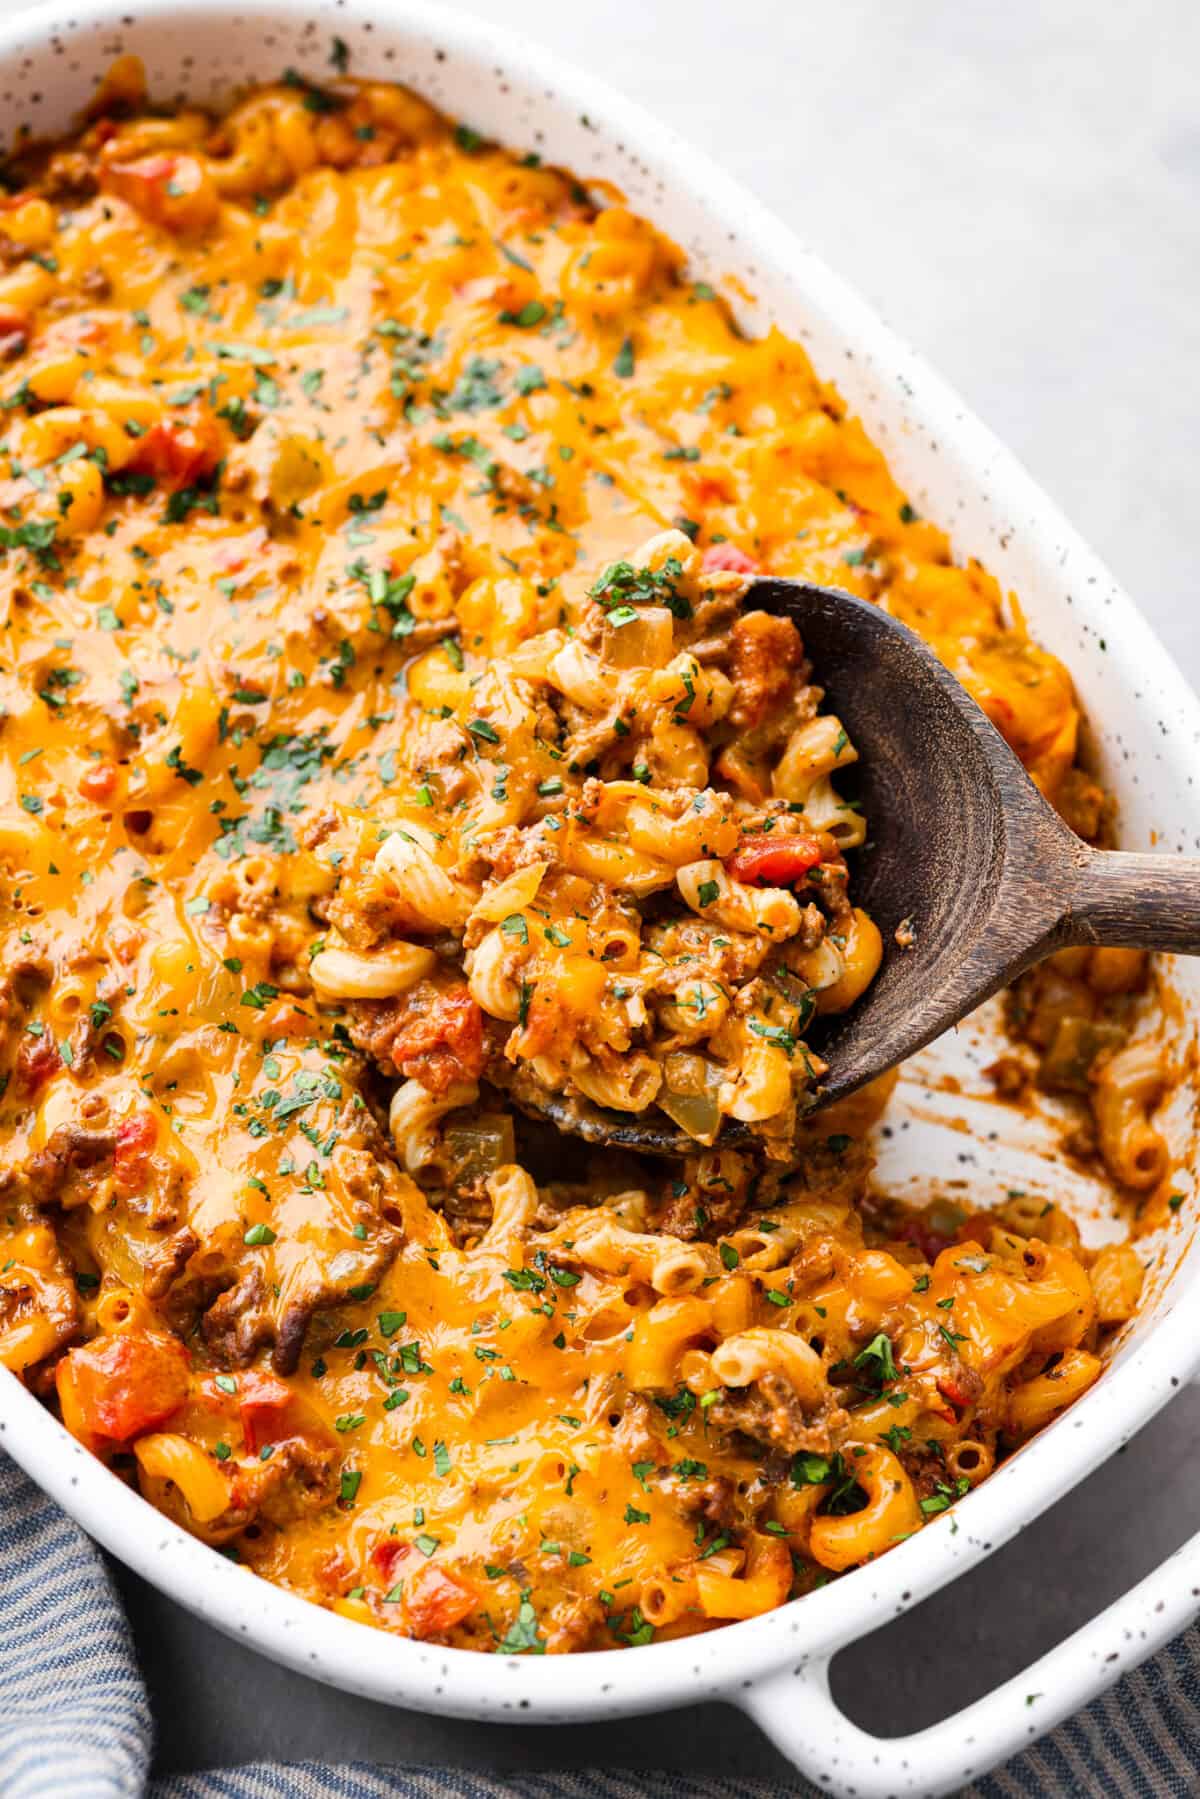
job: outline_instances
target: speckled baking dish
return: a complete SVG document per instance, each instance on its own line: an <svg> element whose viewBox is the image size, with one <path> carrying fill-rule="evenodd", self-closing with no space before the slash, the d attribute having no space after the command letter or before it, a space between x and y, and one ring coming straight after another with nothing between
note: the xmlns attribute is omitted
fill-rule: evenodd
<svg viewBox="0 0 1200 1799"><path fill-rule="evenodd" d="M401 80L496 138L615 185L679 243L711 282L737 277L738 310L750 330L774 320L805 343L819 371L837 382L922 510L951 529L959 554L977 554L1024 603L1035 632L1070 665L1095 729L1100 770L1118 799L1126 848L1200 849L1200 707L1132 605L1018 464L837 277L712 163L630 104L516 36L413 0L268 0L240 7L217 0L70 0L17 15L0 25L0 86L6 126L45 135L67 128L116 54L140 54L156 99L212 101L290 66L321 79L335 33L350 47L355 73ZM97 1538L141 1574L219 1628L299 1671L375 1699L478 1719L552 1723L648 1711L712 1696L743 1706L802 1771L834 1793L862 1795L945 1791L973 1778L1076 1709L1185 1625L1200 1608L1200 1537L1038 1664L962 1713L914 1737L878 1740L846 1720L829 1695L831 1656L989 1554L1123 1444L1200 1365L1200 1339L1191 1320L1200 1281L1191 1181L1193 1091L1179 1086L1164 1124L1184 1167L1177 1185L1188 1197L1154 1254L1146 1301L1097 1387L969 1497L882 1560L773 1613L705 1635L616 1654L542 1658L489 1657L398 1639L329 1613L258 1581L173 1526L80 1447L12 1375L0 1378L0 1443ZM1046 1163L1054 1144L1053 1117L1016 1120L986 1100L979 1073L995 1029L985 1016L930 1052L906 1074L881 1149L881 1178L900 1194L970 1171L985 1187L1018 1178L1054 1188L1095 1233L1105 1230L1101 1189ZM1200 1013L1200 963L1166 970L1175 998L1165 1026L1179 1052L1191 1043Z"/></svg>

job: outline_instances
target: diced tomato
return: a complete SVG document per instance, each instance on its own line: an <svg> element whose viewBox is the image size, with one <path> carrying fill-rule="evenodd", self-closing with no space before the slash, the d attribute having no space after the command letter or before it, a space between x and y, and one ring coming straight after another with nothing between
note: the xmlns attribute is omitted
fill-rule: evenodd
<svg viewBox="0 0 1200 1799"><path fill-rule="evenodd" d="M78 1435L81 1430L109 1444L124 1444L163 1425L183 1404L188 1395L189 1379L187 1353L176 1339L149 1332L132 1330L105 1337L69 1353L58 1366L57 1382L65 1420Z"/></svg>
<svg viewBox="0 0 1200 1799"><path fill-rule="evenodd" d="M293 1394L284 1381L267 1372L252 1370L239 1377L238 1402L247 1450L256 1453L267 1443L279 1441L295 1433Z"/></svg>
<svg viewBox="0 0 1200 1799"><path fill-rule="evenodd" d="M30 321L27 314L15 306L3 305L0 309L0 356L13 356L18 354L25 348L30 328Z"/></svg>
<svg viewBox="0 0 1200 1799"><path fill-rule="evenodd" d="M148 220L173 232L186 233L199 232L215 222L219 205L217 192L203 163L196 156L180 153L160 153L145 156L126 163L110 162L102 170L102 185L125 200Z"/></svg>
<svg viewBox="0 0 1200 1799"><path fill-rule="evenodd" d="M317 1020L294 1000L280 995L261 1015L265 1036L273 1040L280 1037L298 1038L309 1037L318 1034Z"/></svg>
<svg viewBox="0 0 1200 1799"><path fill-rule="evenodd" d="M895 1234L898 1239L913 1244L931 1265L953 1239L930 1225L922 1215L905 1220L897 1226Z"/></svg>
<svg viewBox="0 0 1200 1799"><path fill-rule="evenodd" d="M418 1079L432 1094L441 1095L455 1082L477 1079L484 1062L483 1015L464 982L441 986L431 981L421 981L399 998L370 1005L369 1026L357 1039L380 1059L388 1058L405 1078Z"/></svg>
<svg viewBox="0 0 1200 1799"><path fill-rule="evenodd" d="M1017 718L1016 711L1012 703L1003 696L994 692L984 692L979 695L979 704L989 719L1006 740L1012 742L1016 734Z"/></svg>
<svg viewBox="0 0 1200 1799"><path fill-rule="evenodd" d="M84 772L78 783L79 792L82 796L99 804L104 804L111 798L116 788L119 777L119 768L114 762L103 760L96 763Z"/></svg>
<svg viewBox="0 0 1200 1799"><path fill-rule="evenodd" d="M62 1065L59 1050L51 1037L43 1032L42 1036L24 1036L17 1054L15 1070L17 1088L24 1095L33 1096Z"/></svg>
<svg viewBox="0 0 1200 1799"><path fill-rule="evenodd" d="M155 480L174 488L190 486L211 476L221 459L224 447L219 426L208 408L195 408L186 418L157 421L137 442L128 466L133 471L153 476Z"/></svg>
<svg viewBox="0 0 1200 1799"><path fill-rule="evenodd" d="M101 345L109 336L113 328L112 323L104 317L89 313L68 315L55 318L48 323L38 323L37 346L39 353L86 349Z"/></svg>
<svg viewBox="0 0 1200 1799"><path fill-rule="evenodd" d="M800 881L823 860L824 847L818 839L809 835L785 835L773 832L744 841L724 865L732 877L742 882L788 887Z"/></svg>
<svg viewBox="0 0 1200 1799"><path fill-rule="evenodd" d="M145 1181L149 1156L157 1141L158 1127L154 1116L148 1112L136 1112L124 1120L117 1129L113 1160L113 1171L116 1184L124 1191L132 1190Z"/></svg>
<svg viewBox="0 0 1200 1799"><path fill-rule="evenodd" d="M414 1577L405 1594L405 1604L408 1621L415 1635L422 1638L445 1632L468 1616L479 1605L479 1595L472 1586L455 1576L429 1565Z"/></svg>
<svg viewBox="0 0 1200 1799"><path fill-rule="evenodd" d="M968 1395L954 1378L948 1375L939 1377L936 1384L939 1392L949 1403L960 1411L966 1408L971 1402Z"/></svg>
<svg viewBox="0 0 1200 1799"><path fill-rule="evenodd" d="M409 1556L412 1547L409 1543L397 1537L384 1537L373 1546L370 1552L370 1562L384 1581L391 1585L393 1581L397 1565Z"/></svg>
<svg viewBox="0 0 1200 1799"><path fill-rule="evenodd" d="M724 475L711 473L700 474L685 473L683 479L688 501L689 511L695 515L702 515L710 508L731 503L734 498L734 492L730 479Z"/></svg>
<svg viewBox="0 0 1200 1799"><path fill-rule="evenodd" d="M551 983L538 983L535 987L526 1010L524 1026L514 1046L521 1057L531 1059L541 1055L563 1053L568 1043L574 1040L577 1029L577 1016L562 1004L557 988Z"/></svg>
<svg viewBox="0 0 1200 1799"><path fill-rule="evenodd" d="M748 575L759 573L759 565L741 549L729 542L710 545L704 552L702 558L702 571L706 573L722 571L735 572Z"/></svg>
<svg viewBox="0 0 1200 1799"><path fill-rule="evenodd" d="M331 1595L343 1593L348 1585L352 1584L353 1566L344 1549L339 1546L315 1555L312 1566L314 1576L322 1588Z"/></svg>

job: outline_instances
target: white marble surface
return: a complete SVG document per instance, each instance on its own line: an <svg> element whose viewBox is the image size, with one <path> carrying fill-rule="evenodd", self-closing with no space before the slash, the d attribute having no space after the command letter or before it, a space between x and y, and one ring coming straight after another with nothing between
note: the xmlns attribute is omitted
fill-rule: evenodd
<svg viewBox="0 0 1200 1799"><path fill-rule="evenodd" d="M474 8L536 36L628 91L716 154L858 285L1015 449L1122 578L1194 681L1200 684L1200 617L1192 565L1200 343L1200 0L722 0L475 0ZM859 1721L894 1732L934 1720L1020 1668L1136 1579L1200 1523L1193 1500L1200 1471L1200 1394L1194 1389L1065 1504L962 1583L840 1659L836 1688ZM783 1772L782 1765L738 1715L717 1707L602 1729L506 1731L408 1715L330 1693L228 1644L129 1577L123 1581L154 1693L162 1767L193 1767L263 1755L365 1758L508 1770L587 1765L666 1766L735 1774Z"/></svg>

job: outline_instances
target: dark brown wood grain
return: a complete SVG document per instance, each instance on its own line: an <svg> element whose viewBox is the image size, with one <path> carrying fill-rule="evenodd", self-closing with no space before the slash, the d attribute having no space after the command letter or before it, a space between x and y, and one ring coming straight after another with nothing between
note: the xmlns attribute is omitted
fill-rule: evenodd
<svg viewBox="0 0 1200 1799"><path fill-rule="evenodd" d="M1200 859L1095 851L1075 836L1044 800L1001 735L923 640L876 606L837 590L766 577L754 580L744 604L788 616L796 623L831 711L839 714L860 754L853 776L870 832L853 870L854 899L871 914L884 936L885 954L879 975L860 1001L811 1039L831 1068L816 1098L818 1106L846 1096L932 1041L1034 962L1075 943L1200 953ZM555 1096L546 1100L545 1115L573 1135L675 1157L696 1149L660 1112L626 1115ZM897 946L895 931L910 920L913 946ZM747 1135L727 1122L721 1142Z"/></svg>

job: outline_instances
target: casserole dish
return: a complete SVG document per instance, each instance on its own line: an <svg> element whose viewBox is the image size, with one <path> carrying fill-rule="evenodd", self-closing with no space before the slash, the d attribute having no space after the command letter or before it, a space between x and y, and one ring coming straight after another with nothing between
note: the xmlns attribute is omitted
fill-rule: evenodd
<svg viewBox="0 0 1200 1799"><path fill-rule="evenodd" d="M156 7L114 25L102 8L77 14L64 38L46 13L31 15L12 31L10 105L36 135L65 127L110 57L129 49L143 57L154 93L207 100L286 65L318 76L336 30L362 73L398 76L482 130L614 183L686 247L696 266L717 279L732 271L758 291L745 322L777 321L806 340L820 369L836 374L851 406L863 414L922 507L953 524L960 549L978 550L1030 601L1038 629L1076 668L1082 694L1125 755L1103 769L1121 804L1130 846L1171 841L1189 815L1188 697L1140 639L1140 626L1064 527L986 437L825 272L705 165L676 148L666 134L516 42L414 9L397 9L385 29L343 7L299 24L284 7L234 14L210 6L178 15ZM1167 1398L1186 1361L1181 1305L1194 1272L1180 1231L1161 1245L1145 1314L1127 1336L1104 1383L1108 1406L1087 1401L1017 1459L972 1505L855 1579L737 1631L654 1647L652 1663L572 1664L465 1658L461 1653L365 1636L354 1625L255 1587L159 1519L148 1532L141 1502L70 1446L20 1389L5 1384L6 1434L20 1460L120 1555L216 1622L310 1673L373 1695L472 1715L554 1720L654 1707L695 1697L696 1686L746 1704L808 1773L845 1789L945 1786L977 1771L1087 1697L1093 1661L1108 1674L1111 1617L1037 1672L1045 1710L1023 1704L1030 1677L915 1743L875 1746L831 1713L822 1672L835 1650L996 1544L1075 1481ZM931 1163L952 1174L960 1122L909 1082L909 1113L923 1125L883 1167L894 1189ZM992 1179L1050 1147L1031 1124L1020 1141L990 1153ZM969 1092L986 1033L964 1033L963 1082ZM1181 974L1176 1026L1186 1036L1188 988ZM1111 664L1140 669L1137 685L1113 683ZM1165 1632L1183 1621L1177 1599L1156 1618ZM1143 783L1152 768L1159 815L1148 810ZM1174 1122L1179 1153L1187 1108L1180 1094ZM1153 1634L1130 1631L1131 1647L1152 1648ZM1083 1186L1075 1197L1084 1210L1096 1197ZM795 1706L797 1679L808 1704Z"/></svg>

